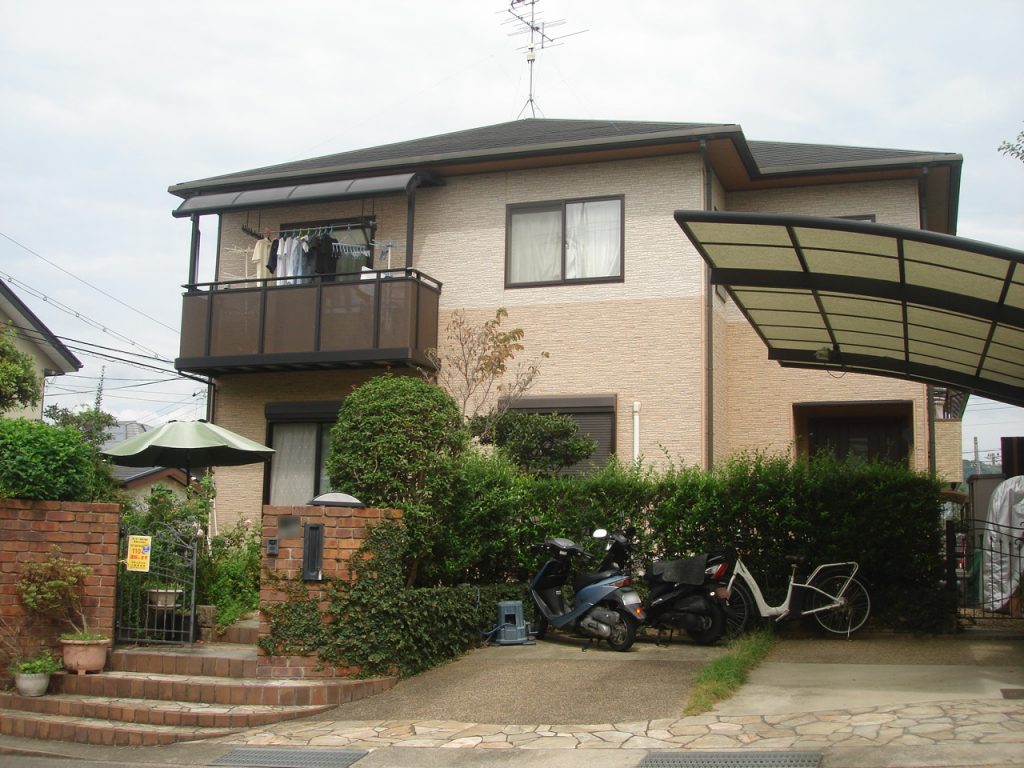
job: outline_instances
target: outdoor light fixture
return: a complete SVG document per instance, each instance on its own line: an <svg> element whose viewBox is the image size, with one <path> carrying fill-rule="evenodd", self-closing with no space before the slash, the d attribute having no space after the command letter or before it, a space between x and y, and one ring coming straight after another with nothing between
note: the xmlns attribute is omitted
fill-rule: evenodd
<svg viewBox="0 0 1024 768"><path fill-rule="evenodd" d="M340 507L365 508L365 504L353 496L343 493L334 492L320 495L308 502L309 505Z"/></svg>

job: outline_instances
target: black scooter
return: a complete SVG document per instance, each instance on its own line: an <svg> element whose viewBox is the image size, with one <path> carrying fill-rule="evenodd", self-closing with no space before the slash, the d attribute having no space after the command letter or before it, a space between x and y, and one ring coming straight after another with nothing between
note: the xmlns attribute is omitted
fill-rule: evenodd
<svg viewBox="0 0 1024 768"><path fill-rule="evenodd" d="M569 604L563 593L563 587L568 580L573 558L592 559L579 545L566 538L550 538L535 547L551 555L530 581L530 593L536 609L537 621L534 634L537 639L543 639L549 626L574 631L586 636L606 641L613 650L626 651L633 645L637 627L646 619L639 594L631 587L632 580L617 567L613 567L607 555L596 571L578 573L573 581L574 604Z"/></svg>
<svg viewBox="0 0 1024 768"><path fill-rule="evenodd" d="M662 633L667 631L669 642L674 630L685 630L697 644L708 645L717 642L726 632L726 614L729 592L728 585L736 560L735 550L724 549L676 560L656 562L642 575L650 588L650 596L644 607L647 614L647 623L659 631L659 642ZM622 532L608 536L607 553L604 563L621 571L627 569L635 530L631 527Z"/></svg>

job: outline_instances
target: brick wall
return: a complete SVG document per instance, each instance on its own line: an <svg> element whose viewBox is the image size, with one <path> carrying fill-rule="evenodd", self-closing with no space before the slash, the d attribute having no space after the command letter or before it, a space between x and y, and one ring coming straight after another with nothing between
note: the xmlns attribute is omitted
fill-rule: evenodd
<svg viewBox="0 0 1024 768"><path fill-rule="evenodd" d="M348 580L350 576L349 563L352 554L366 538L368 527L385 520L401 518L401 511L383 509L305 506L263 506L263 553L262 564L264 571L286 579L299 579L302 574L303 548L303 525L321 523L324 527L324 542L322 566L324 579L338 578ZM357 670L349 668L317 669L317 658L297 656L267 656L261 649L257 662L257 676L263 678L341 677L353 675ZM271 579L263 578L261 582L260 606L279 604L288 600L286 593L276 588ZM298 534L282 538L280 522L283 517L296 517L299 525L292 527ZM273 538L279 539L279 553L276 557L267 555L267 542ZM317 587L317 582L307 582L311 595L326 602L324 591ZM269 636L270 627L265 614L260 615L260 638Z"/></svg>
<svg viewBox="0 0 1024 768"><path fill-rule="evenodd" d="M83 603L91 630L113 637L120 506L113 504L98 504L0 499L0 616L17 631L17 639L24 653L35 654L41 642L58 650L57 636L69 628L36 617L26 611L19 599L16 585L25 563L44 559L54 545L59 546L65 556L93 568L93 573L86 581ZM5 674L6 663L0 672Z"/></svg>

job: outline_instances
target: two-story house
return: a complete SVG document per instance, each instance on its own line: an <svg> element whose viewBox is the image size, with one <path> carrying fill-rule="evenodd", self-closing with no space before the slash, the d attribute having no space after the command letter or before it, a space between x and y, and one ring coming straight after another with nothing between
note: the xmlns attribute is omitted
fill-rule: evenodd
<svg viewBox="0 0 1024 768"><path fill-rule="evenodd" d="M573 414L599 442L599 455L706 467L742 449L769 449L805 454L824 448L867 457L886 456L960 480L960 414L950 393L891 378L783 368L768 360L762 342L723 292L709 283L706 266L672 219L676 209L790 213L861 219L955 234L961 158L955 154L747 140L739 125L529 119L175 184L169 191L184 199L173 214L193 221L192 249L183 308L179 369L212 377L211 420L276 449L272 464L218 470L218 507L222 521L253 513L263 503L302 503L326 488L322 470L330 425L350 388L388 369L416 374L457 308L478 322L507 307L510 327L523 327L529 356L548 351L535 386L518 407ZM198 284L200 222L216 214L217 259L215 283Z"/></svg>
<svg viewBox="0 0 1024 768"><path fill-rule="evenodd" d="M15 347L32 358L35 372L41 384L48 376L57 376L78 371L83 365L72 353L4 282L0 280L0 331L13 330ZM43 401L41 392L39 403L33 407L16 408L0 415L7 418L42 419Z"/></svg>

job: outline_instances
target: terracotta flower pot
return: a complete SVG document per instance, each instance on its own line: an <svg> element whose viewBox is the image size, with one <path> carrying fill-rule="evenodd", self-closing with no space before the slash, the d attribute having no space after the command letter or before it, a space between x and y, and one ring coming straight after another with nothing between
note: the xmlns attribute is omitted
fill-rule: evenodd
<svg viewBox="0 0 1024 768"><path fill-rule="evenodd" d="M107 649L110 642L108 638L97 640L77 640L61 639L63 650L63 665L67 672L81 675L90 672L101 672L106 665Z"/></svg>

